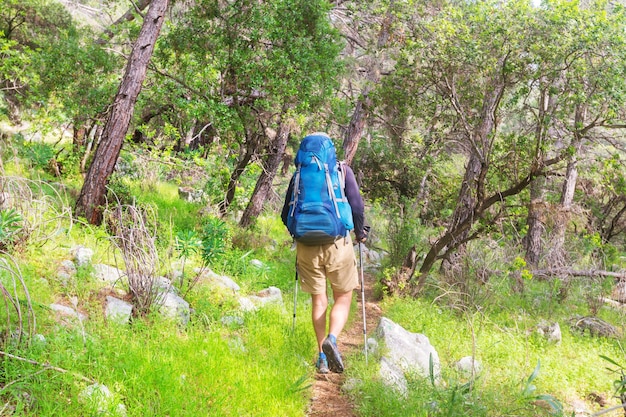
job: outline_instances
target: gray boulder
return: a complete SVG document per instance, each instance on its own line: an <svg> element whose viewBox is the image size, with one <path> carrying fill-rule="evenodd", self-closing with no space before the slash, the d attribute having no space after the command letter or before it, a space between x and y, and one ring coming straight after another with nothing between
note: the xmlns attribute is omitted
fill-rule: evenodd
<svg viewBox="0 0 626 417"><path fill-rule="evenodd" d="M106 297L107 302L105 310L105 315L108 320L115 323L124 324L129 323L133 308L133 305L127 302L111 296Z"/></svg>
<svg viewBox="0 0 626 417"><path fill-rule="evenodd" d="M181 325L186 326L190 319L190 307L188 302L173 292L164 292L157 298L160 305L160 312L164 315L178 321Z"/></svg>
<svg viewBox="0 0 626 417"><path fill-rule="evenodd" d="M93 265L95 272L95 277L99 280L109 285L114 286L128 286L128 281L127 276L125 272L115 267L110 266L105 264L95 264Z"/></svg>
<svg viewBox="0 0 626 417"><path fill-rule="evenodd" d="M283 306L282 290L272 286L260 291L255 295L251 295L247 297L240 297L239 302L241 310L247 312L256 310L261 307L272 304Z"/></svg>
<svg viewBox="0 0 626 417"><path fill-rule="evenodd" d="M441 366L438 354L425 335L408 331L388 318L382 317L376 332L377 336L385 346L384 353L381 360L381 378L390 385L395 387L402 393L406 392L406 375L420 375L426 377L430 376L430 364L432 360L433 376L436 380L440 380Z"/></svg>
<svg viewBox="0 0 626 417"><path fill-rule="evenodd" d="M482 367L481 363L471 356L465 356L455 363L455 366L459 373L465 377L472 377L472 376L476 377L482 371Z"/></svg>
<svg viewBox="0 0 626 417"><path fill-rule="evenodd" d="M94 253L92 249L82 246L78 246L73 249L74 261L78 267L85 266L91 264L92 258Z"/></svg>

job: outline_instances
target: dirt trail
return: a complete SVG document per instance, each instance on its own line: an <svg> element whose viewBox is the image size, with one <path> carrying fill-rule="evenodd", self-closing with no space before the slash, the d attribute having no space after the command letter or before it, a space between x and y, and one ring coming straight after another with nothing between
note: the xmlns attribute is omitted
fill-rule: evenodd
<svg viewBox="0 0 626 417"><path fill-rule="evenodd" d="M341 387L345 380L345 374L330 373L325 375L316 374L312 390L312 396L307 417L355 417L352 404L347 396L342 393ZM358 306L352 312L354 319L338 338L338 346L344 357L344 364L348 369L350 364L345 357L359 351L363 351L364 340L361 295L361 290L359 286L354 292L353 296L358 298ZM373 297L373 278L365 273L364 280L366 316L367 321L366 326L368 338L374 332L380 320L381 312Z"/></svg>

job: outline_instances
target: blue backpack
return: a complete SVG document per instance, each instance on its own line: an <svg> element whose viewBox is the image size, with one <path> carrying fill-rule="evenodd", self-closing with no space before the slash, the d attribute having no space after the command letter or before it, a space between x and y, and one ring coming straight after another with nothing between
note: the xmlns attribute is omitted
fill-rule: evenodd
<svg viewBox="0 0 626 417"><path fill-rule="evenodd" d="M331 243L342 237L347 236L350 230L354 229L351 208L345 195L345 175L340 168L336 158L335 146L329 136L323 133L316 133L304 137L295 158L296 171L293 178L293 192L291 196L289 214L287 220L287 228L295 240L306 245L317 245Z"/></svg>

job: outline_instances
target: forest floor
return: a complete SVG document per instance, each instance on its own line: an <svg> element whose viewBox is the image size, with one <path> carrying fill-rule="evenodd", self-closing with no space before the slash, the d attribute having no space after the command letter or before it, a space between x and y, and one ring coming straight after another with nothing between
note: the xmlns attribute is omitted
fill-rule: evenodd
<svg viewBox="0 0 626 417"><path fill-rule="evenodd" d="M326 374L316 374L312 389L312 395L307 417L355 417L354 406L348 396L342 392L341 388L345 380L345 374L330 373ZM354 318L347 326L339 337L337 343L344 359L344 363L347 369L351 364L345 358L359 351L363 352L364 341L361 288L359 287L354 291L354 296L358 298L358 310L353 310ZM366 327L368 338L375 330L379 323L382 312L374 298L373 291L373 278L365 273L364 278L365 283L364 287L366 314Z"/></svg>

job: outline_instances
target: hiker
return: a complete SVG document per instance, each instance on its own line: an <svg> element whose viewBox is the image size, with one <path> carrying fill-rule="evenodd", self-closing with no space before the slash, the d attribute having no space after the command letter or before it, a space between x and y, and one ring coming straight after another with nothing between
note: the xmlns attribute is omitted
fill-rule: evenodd
<svg viewBox="0 0 626 417"><path fill-rule="evenodd" d="M296 242L296 266L302 291L312 294L312 320L319 352L316 366L319 373L343 372L344 368L342 357L337 347L337 339L347 321L350 310L353 290L358 286L358 274L350 230L354 230L356 242L365 242L367 233L364 223L364 204L352 169L344 163L337 163L334 144L326 133L317 132L303 138L295 159L296 171L292 178L287 191L281 217ZM328 333L326 330L328 298L327 293L327 279L331 286L334 303L330 312ZM331 185L333 193L327 192Z"/></svg>

